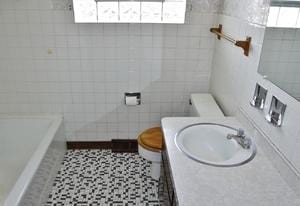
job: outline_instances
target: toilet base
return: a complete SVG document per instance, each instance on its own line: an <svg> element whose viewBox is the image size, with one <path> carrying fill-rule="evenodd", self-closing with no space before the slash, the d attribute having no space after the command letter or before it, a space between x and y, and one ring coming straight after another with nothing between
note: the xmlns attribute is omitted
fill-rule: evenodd
<svg viewBox="0 0 300 206"><path fill-rule="evenodd" d="M151 162L150 171L150 175L153 179L158 180L159 180L160 176L161 165L160 161L159 163L157 162Z"/></svg>
<svg viewBox="0 0 300 206"><path fill-rule="evenodd" d="M151 162L150 171L150 175L153 179L158 180L160 176L161 160L161 153L159 152L155 152L144 149L142 146L138 145L138 147L139 155L143 157L145 159Z"/></svg>

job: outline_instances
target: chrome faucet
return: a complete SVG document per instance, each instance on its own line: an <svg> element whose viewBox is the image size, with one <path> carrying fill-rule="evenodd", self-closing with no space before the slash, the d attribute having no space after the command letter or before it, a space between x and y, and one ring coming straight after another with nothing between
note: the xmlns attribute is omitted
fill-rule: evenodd
<svg viewBox="0 0 300 206"><path fill-rule="evenodd" d="M249 149L252 143L250 138L247 138L243 129L239 128L236 135L232 134L228 134L227 137L227 139L234 139L245 149Z"/></svg>

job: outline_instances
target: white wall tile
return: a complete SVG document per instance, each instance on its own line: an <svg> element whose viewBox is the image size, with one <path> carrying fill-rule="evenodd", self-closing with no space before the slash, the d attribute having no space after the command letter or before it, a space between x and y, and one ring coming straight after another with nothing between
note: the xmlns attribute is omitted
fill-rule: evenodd
<svg viewBox="0 0 300 206"><path fill-rule="evenodd" d="M214 40L207 30L214 25L220 5L220 0L210 1L194 1L193 10L187 12L186 25L134 24L74 24L72 11L57 9L57 2L49 0L42 1L30 0L15 2L7 0L0 0L0 77L1 81L0 94L0 113L26 114L47 113L62 113L65 119L66 133L69 140L108 140L112 138L136 138L139 132L146 128L159 125L161 117L168 116L184 115L188 106L188 95L192 92L208 92L210 71ZM135 107L126 107L123 103L123 93L136 91L142 92L142 105Z"/></svg>

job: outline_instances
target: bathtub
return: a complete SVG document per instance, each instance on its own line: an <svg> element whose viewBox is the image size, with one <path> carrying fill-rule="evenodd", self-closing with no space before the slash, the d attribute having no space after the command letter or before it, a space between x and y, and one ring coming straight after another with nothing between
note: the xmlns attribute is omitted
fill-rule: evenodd
<svg viewBox="0 0 300 206"><path fill-rule="evenodd" d="M0 116L0 205L11 206L41 205L46 201L63 157L66 151L66 143L64 135L64 130L61 116Z"/></svg>

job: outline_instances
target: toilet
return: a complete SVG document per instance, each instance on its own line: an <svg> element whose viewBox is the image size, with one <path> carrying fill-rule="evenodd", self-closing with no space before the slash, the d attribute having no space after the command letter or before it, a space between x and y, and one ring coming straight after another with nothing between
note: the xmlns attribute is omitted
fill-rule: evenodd
<svg viewBox="0 0 300 206"><path fill-rule="evenodd" d="M163 145L163 133L161 127L153 127L155 128L150 128L142 132L138 137L138 151L140 156L147 160L151 162L150 171L150 175L153 179L158 180L160 176L161 158L161 153ZM189 117L224 117L223 113L210 93L200 93L198 94L191 94L191 105L189 113Z"/></svg>
<svg viewBox="0 0 300 206"><path fill-rule="evenodd" d="M158 180L160 176L161 153L163 142L163 135L162 131L160 127L156 127L145 130L141 133L138 138L138 149L139 155L143 157L145 159L151 162L150 171L150 176L154 179Z"/></svg>

